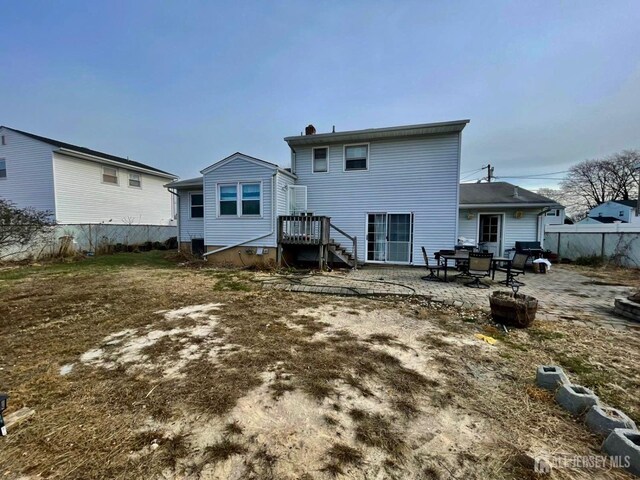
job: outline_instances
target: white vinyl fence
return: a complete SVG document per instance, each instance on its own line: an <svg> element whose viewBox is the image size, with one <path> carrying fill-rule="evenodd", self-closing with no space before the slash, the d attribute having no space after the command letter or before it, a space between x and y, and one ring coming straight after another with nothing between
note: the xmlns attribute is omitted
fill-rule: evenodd
<svg viewBox="0 0 640 480"><path fill-rule="evenodd" d="M124 225L102 224L76 224L72 225L56 225L48 228L28 245L8 250L0 251L0 260L7 260L38 259L66 255L76 252L89 252L95 254L116 250L124 250L128 247L135 246L141 246L148 243L163 243L173 237L177 237L177 227L164 225Z"/></svg>
<svg viewBox="0 0 640 480"><path fill-rule="evenodd" d="M640 226L625 224L576 224L574 225L547 225L545 229L544 247L558 254L560 258L575 260L580 257L601 256L605 261L628 267L640 267Z"/></svg>

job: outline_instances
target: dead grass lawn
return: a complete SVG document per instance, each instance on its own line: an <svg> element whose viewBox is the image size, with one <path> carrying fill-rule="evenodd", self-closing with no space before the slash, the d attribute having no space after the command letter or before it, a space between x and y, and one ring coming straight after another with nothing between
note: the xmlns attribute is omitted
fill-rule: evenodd
<svg viewBox="0 0 640 480"><path fill-rule="evenodd" d="M0 272L0 350L3 354L0 385L11 394L9 413L27 405L38 413L1 440L0 470L8 478L158 478L363 478L534 478L522 455L561 451L584 455L597 453L600 440L561 410L547 393L532 385L536 365L547 362L565 365L573 379L595 389L602 398L640 421L640 345L637 338L621 332L541 321L532 329L504 334L490 325L483 315L428 304L418 300L368 300L294 294L262 290L250 272L179 268L162 264L154 257L154 264L139 262L104 266ZM554 478L627 478L621 471L560 471L554 472ZM494 336L499 342L492 346L474 337L477 332ZM63 365L71 372L60 375Z"/></svg>

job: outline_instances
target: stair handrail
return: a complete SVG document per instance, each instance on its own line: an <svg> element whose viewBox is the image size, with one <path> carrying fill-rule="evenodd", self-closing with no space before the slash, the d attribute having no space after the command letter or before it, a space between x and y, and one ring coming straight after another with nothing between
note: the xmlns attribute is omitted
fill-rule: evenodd
<svg viewBox="0 0 640 480"><path fill-rule="evenodd" d="M351 240L353 249L354 265L353 270L357 270L358 263L357 248L357 236L351 236L341 229L333 224L329 222L329 226L345 237Z"/></svg>

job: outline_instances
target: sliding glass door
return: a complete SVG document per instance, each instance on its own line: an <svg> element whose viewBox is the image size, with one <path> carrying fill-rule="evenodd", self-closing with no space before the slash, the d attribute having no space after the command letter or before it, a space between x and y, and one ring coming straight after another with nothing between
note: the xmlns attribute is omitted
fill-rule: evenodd
<svg viewBox="0 0 640 480"><path fill-rule="evenodd" d="M374 262L403 263L411 263L412 244L413 216L411 213L369 213L367 216L367 261Z"/></svg>

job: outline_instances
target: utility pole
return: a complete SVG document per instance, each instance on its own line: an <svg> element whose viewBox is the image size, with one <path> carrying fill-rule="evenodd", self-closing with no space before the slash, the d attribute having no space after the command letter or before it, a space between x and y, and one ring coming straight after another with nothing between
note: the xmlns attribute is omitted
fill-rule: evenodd
<svg viewBox="0 0 640 480"><path fill-rule="evenodd" d="M481 168L483 169L487 169L488 174L487 175L487 182L490 183L491 183L493 177L493 173L494 169L489 163L487 166Z"/></svg>

